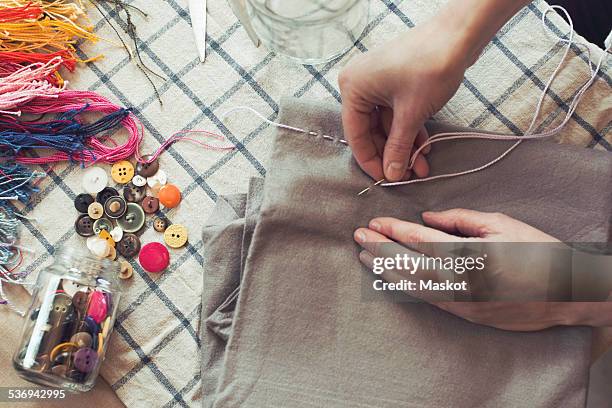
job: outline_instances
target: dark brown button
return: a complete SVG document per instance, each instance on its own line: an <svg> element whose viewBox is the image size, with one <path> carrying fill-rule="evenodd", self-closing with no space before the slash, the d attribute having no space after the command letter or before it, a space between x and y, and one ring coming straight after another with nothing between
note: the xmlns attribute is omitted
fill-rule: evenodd
<svg viewBox="0 0 612 408"><path fill-rule="evenodd" d="M102 190L102 191L98 193L96 197L96 201L97 201L104 206L107 200L112 197L116 196L120 196L117 190L111 187L107 187Z"/></svg>
<svg viewBox="0 0 612 408"><path fill-rule="evenodd" d="M89 295L87 292L76 292L72 298L72 303L74 306L78 314L83 316L86 311L88 305L88 301Z"/></svg>
<svg viewBox="0 0 612 408"><path fill-rule="evenodd" d="M136 169L136 173L144 177L150 177L156 174L159 168L159 164L157 159L149 163L138 163ZM150 154L142 157L143 160L147 160L150 158Z"/></svg>
<svg viewBox="0 0 612 408"><path fill-rule="evenodd" d="M89 205L94 202L94 198L89 194L81 194L77 195L74 201L74 205L77 210L81 213L87 213Z"/></svg>
<svg viewBox="0 0 612 408"><path fill-rule="evenodd" d="M146 193L146 186L137 186L130 182L123 188L123 195L126 201L131 202L140 202L145 197Z"/></svg>
<svg viewBox="0 0 612 408"><path fill-rule="evenodd" d="M126 212L127 206L125 199L119 196L115 196L108 199L104 206L104 212L111 218L115 219L120 217Z"/></svg>
<svg viewBox="0 0 612 408"><path fill-rule="evenodd" d="M141 245L139 238L135 234L131 233L124 233L122 240L116 243L116 248L120 254L126 258L130 258L138 254Z"/></svg>
<svg viewBox="0 0 612 408"><path fill-rule="evenodd" d="M86 237L94 235L93 226L94 220L86 214L81 214L77 219L75 223L75 229L78 234L84 237Z"/></svg>
<svg viewBox="0 0 612 408"><path fill-rule="evenodd" d="M155 213L159 208L159 201L156 197L146 196L143 200L141 204L143 209L145 213L150 214Z"/></svg>
<svg viewBox="0 0 612 408"><path fill-rule="evenodd" d="M155 230L159 232L163 232L166 230L167 226L167 221L162 218L156 217L153 222L153 226Z"/></svg>
<svg viewBox="0 0 612 408"><path fill-rule="evenodd" d="M59 364L52 367L51 371L54 375L62 377L65 377L67 373L68 369L68 367L67 366L63 364Z"/></svg>

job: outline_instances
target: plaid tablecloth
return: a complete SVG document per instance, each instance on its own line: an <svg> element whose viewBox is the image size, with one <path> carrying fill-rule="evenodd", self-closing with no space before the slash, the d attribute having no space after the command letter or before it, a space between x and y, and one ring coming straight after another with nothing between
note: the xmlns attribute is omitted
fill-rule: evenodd
<svg viewBox="0 0 612 408"><path fill-rule="evenodd" d="M125 106L132 106L146 130L143 153L149 152L176 131L184 129L206 129L224 135L239 148L229 153L210 152L187 143L174 145L159 160L170 181L182 188L183 200L179 207L165 213L173 223L182 223L190 229L190 241L184 249L171 251L171 267L161 275L146 274L134 260L135 277L123 284L124 294L103 375L127 406L198 406L200 373L198 332L202 278L201 228L218 195L246 191L250 176L265 176L272 129L247 114L237 114L222 123L220 114L237 105L248 105L275 119L281 95L340 101L336 78L339 70L354 54L364 51L421 22L436 12L442 1L419 0L409 1L371 0L370 23L349 54L342 59L318 67L294 65L260 47L256 49L224 0L208 0L207 61L199 63L185 0L135 0L131 3L149 12L148 20L134 12L143 58L150 67L168 79L156 82L165 105L160 106L149 84L120 47L110 27L93 8L89 8L97 34L112 41L84 47L80 52L83 58L104 54L106 58L80 67L69 79L73 88L94 90ZM437 118L462 125L518 134L527 128L539 94L562 53L562 47L553 36L567 34L568 27L559 16L552 15L545 31L540 22L545 3L536 2L518 13L500 32L468 74L458 92ZM26 256L24 268L35 274L50 261L53 253L61 244L85 245L85 240L75 234L73 199L82 191L79 165L60 165L45 169L49 174L34 202L22 210L32 220L23 220L22 243L36 252ZM560 139L594 148L612 150L611 121L611 66L608 62ZM574 46L568 61L547 97L541 122L545 126L560 119L568 109L568 102L588 76L589 70L585 51ZM162 241L162 236L153 230L149 219L141 242ZM99 2L114 24L124 25L110 2Z"/></svg>

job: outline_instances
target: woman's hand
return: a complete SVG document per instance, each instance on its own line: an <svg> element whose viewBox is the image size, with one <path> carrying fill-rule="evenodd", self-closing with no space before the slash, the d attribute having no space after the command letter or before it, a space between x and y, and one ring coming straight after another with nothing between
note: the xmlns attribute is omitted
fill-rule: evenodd
<svg viewBox="0 0 612 408"><path fill-rule="evenodd" d="M559 265L568 265L562 260L559 264L557 256L567 255L566 247L555 238L519 221L502 214L453 209L441 212L425 212L422 216L427 226L385 217L371 219L368 228L360 228L355 231L354 238L364 249L360 254L360 260L371 269L375 257L390 257L389 249L416 256L422 253L431 257L445 257L450 253L439 253L449 246L430 244L437 243L455 243L455 249L463 244L468 248L475 248L476 244L486 248L487 257L484 270L479 272L480 281L472 279L469 294L478 298L493 299L497 301L469 302L443 302L440 296L426 292L409 293L433 304L442 309L473 322L503 329L525 331L538 330L557 325L612 326L612 302L556 302L544 300L556 294L551 292L550 282L556 282L552 274L559 273L559 280L567 277L559 270ZM392 281L399 279L417 280L422 279L440 280L441 271L419 270L413 275L399 274L394 270L387 278L383 272L382 277ZM518 243L515 252L512 245L486 244L495 242ZM549 242L545 245L520 245L524 243ZM513 300L522 298L527 300Z"/></svg>
<svg viewBox="0 0 612 408"><path fill-rule="evenodd" d="M425 121L443 107L454 94L461 83L467 64L454 58L453 41L435 21L411 30L382 46L357 56L341 71L338 79L342 100L342 117L345 136L358 163L365 172L376 180L384 177L391 182L409 178L408 162L413 148L425 142L428 136L424 126ZM424 156L419 155L412 170L418 177L425 177L430 170Z"/></svg>
<svg viewBox="0 0 612 408"><path fill-rule="evenodd" d="M411 151L427 139L423 123L441 109L457 90L462 80L466 69L475 62L482 51L502 25L530 0L464 0L449 2L432 18L385 44L356 57L340 72L338 80L343 103L342 118L346 137L358 163L365 172L376 180L384 177L389 181L398 181L409 176L407 169ZM417 158L412 169L417 176L425 177L429 170L426 160L422 156Z"/></svg>

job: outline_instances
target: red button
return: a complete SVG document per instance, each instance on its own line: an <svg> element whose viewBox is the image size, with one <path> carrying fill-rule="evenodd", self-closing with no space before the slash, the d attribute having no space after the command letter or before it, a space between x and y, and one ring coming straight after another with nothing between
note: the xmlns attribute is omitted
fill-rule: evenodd
<svg viewBox="0 0 612 408"><path fill-rule="evenodd" d="M158 273L164 270L169 264L170 257L167 248L162 244L158 242L154 242L144 245L141 249L139 255L139 261L142 267L147 271L151 273Z"/></svg>

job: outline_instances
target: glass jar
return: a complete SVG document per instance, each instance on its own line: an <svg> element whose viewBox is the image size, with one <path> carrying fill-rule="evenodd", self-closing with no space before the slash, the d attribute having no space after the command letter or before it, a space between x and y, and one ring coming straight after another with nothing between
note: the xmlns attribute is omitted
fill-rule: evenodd
<svg viewBox="0 0 612 408"><path fill-rule="evenodd" d="M57 252L53 264L40 272L32 294L32 302L27 312L20 342L13 359L13 364L19 375L29 381L44 385L62 388L73 391L88 391L94 386L101 364L104 360L114 322L120 296L120 292L116 278L119 268L117 263L106 259L99 259L74 248L64 247Z"/></svg>
<svg viewBox="0 0 612 408"><path fill-rule="evenodd" d="M283 55L301 64L317 64L327 62L340 56L349 50L362 33L368 21L369 5L369 0L246 0L246 6L251 26L263 44L272 51L278 54Z"/></svg>

